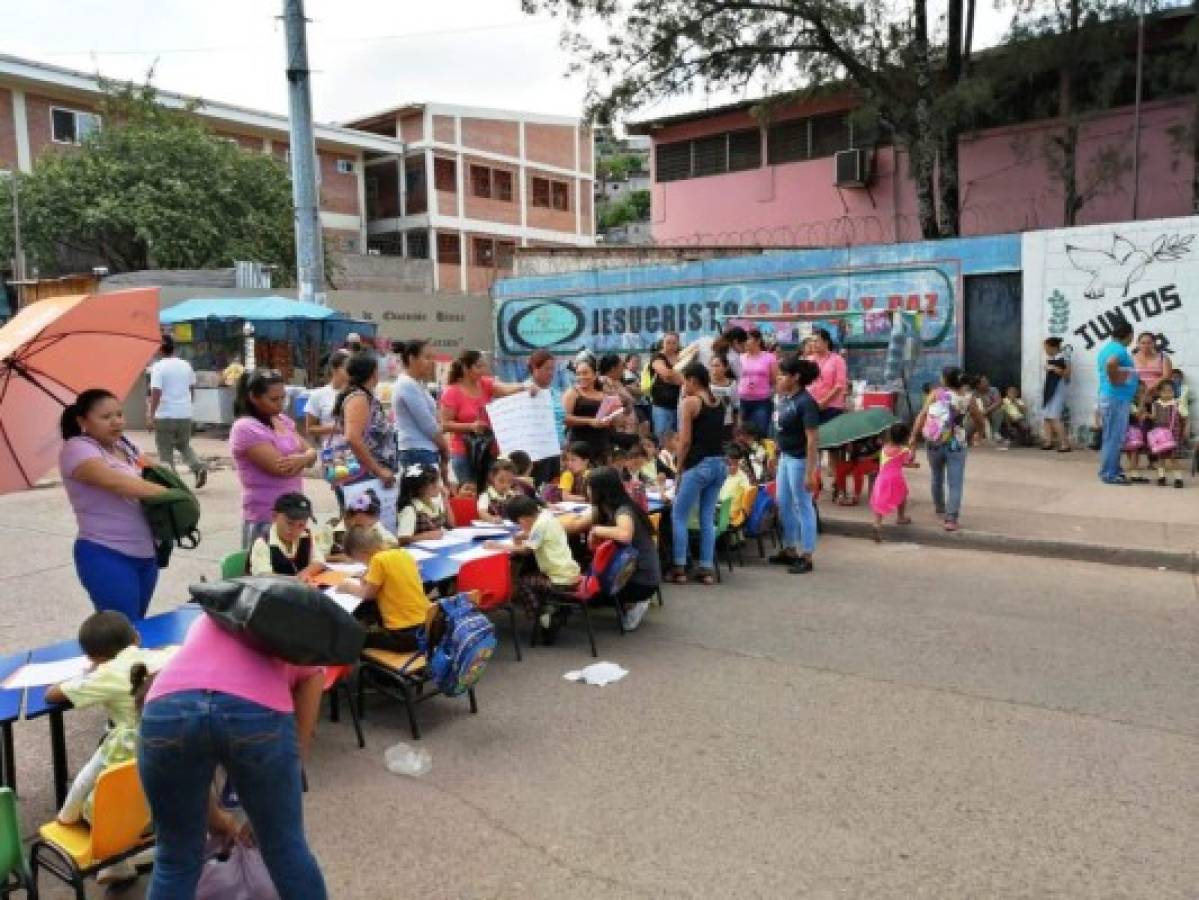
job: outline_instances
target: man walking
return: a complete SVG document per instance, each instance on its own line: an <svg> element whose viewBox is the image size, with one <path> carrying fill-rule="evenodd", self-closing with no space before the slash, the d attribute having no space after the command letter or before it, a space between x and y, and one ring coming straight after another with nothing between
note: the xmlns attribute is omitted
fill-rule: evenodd
<svg viewBox="0 0 1199 900"><path fill-rule="evenodd" d="M1111 338L1099 352L1097 361L1099 382L1099 406L1102 434L1099 477L1106 484L1129 485L1129 479L1120 466L1120 458L1130 421L1131 406L1136 394L1138 378L1132 357L1127 348L1133 339L1133 326L1124 320L1113 326Z"/></svg>
<svg viewBox="0 0 1199 900"><path fill-rule="evenodd" d="M207 469L191 448L193 406L196 375L188 362L175 356L174 339L163 334L160 347L160 358L150 368L150 427L155 433L156 448L161 463L175 469L174 456L177 449L184 462L193 472L197 489L206 485Z"/></svg>

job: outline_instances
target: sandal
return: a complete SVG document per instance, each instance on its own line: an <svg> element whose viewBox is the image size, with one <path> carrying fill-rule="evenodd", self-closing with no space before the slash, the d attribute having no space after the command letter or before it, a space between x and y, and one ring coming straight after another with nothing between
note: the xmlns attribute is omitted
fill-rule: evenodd
<svg viewBox="0 0 1199 900"><path fill-rule="evenodd" d="M711 569L696 569L696 579L698 583L710 586L715 584L715 578Z"/></svg>
<svg viewBox="0 0 1199 900"><path fill-rule="evenodd" d="M688 583L688 576L683 568L676 567L672 570L667 579L671 583L678 585L684 585Z"/></svg>
<svg viewBox="0 0 1199 900"><path fill-rule="evenodd" d="M845 495L841 495L836 501L837 506L850 507L858 505L858 499Z"/></svg>

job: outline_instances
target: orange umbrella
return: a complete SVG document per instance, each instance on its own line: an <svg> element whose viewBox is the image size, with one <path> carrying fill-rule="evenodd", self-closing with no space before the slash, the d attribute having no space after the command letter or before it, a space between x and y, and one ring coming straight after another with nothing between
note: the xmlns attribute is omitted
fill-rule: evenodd
<svg viewBox="0 0 1199 900"><path fill-rule="evenodd" d="M73 402L77 395L88 388L105 388L123 399L160 344L158 290L150 287L98 295L65 296L38 301L25 308L0 330L0 494L26 489L56 465L60 442L59 423L63 408Z"/></svg>

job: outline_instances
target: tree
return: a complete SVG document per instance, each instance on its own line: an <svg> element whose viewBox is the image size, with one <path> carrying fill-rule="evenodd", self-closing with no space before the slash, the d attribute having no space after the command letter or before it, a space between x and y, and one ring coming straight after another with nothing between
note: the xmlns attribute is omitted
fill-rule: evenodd
<svg viewBox="0 0 1199 900"><path fill-rule="evenodd" d="M649 190L640 190L631 192L619 200L609 204L600 211L598 225L600 230L604 230L631 222L649 220L651 199Z"/></svg>
<svg viewBox="0 0 1199 900"><path fill-rule="evenodd" d="M31 265L49 273L87 260L116 272L153 268L202 268L231 266L235 260L254 260L278 266L285 280L294 272L294 233L290 181L284 164L271 155L244 151L235 144L213 136L189 110L170 109L158 103L149 76L143 85L103 83L105 94L99 108L102 127L86 137L78 150L47 153L37 160L31 173L19 177L22 242ZM11 191L0 189L0 222L11 221ZM0 224L0 240L8 239L11 254L11 228Z"/></svg>
<svg viewBox="0 0 1199 900"><path fill-rule="evenodd" d="M743 89L751 83L766 83L799 93L838 83L854 91L865 113L872 116L907 148L916 190L920 229L925 238L957 233L956 135L977 103L978 89L966 64L969 46L963 21L972 22L972 2L962 17L962 0L953 0L953 65L946 65L950 55L930 31L927 0L912 0L910 17L897 16L889 0L848 3L841 0L521 0L527 12L548 10L566 17L565 44L576 53L576 69L589 68L599 79L588 98L588 116L603 123L660 98L687 94L700 84L707 89ZM935 188L938 151L946 162L949 179L942 193L943 221L939 223ZM595 18L607 26L606 39L597 43L588 34L587 21Z"/></svg>

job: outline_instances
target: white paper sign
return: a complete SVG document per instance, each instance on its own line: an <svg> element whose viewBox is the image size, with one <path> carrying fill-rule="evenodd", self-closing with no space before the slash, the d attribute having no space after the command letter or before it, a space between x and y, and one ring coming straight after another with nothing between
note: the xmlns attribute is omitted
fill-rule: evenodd
<svg viewBox="0 0 1199 900"><path fill-rule="evenodd" d="M83 674L92 666L87 656L81 656L48 662L27 664L14 672L2 683L5 689L16 689L61 683Z"/></svg>
<svg viewBox="0 0 1199 900"><path fill-rule="evenodd" d="M549 391L540 391L534 397L523 391L494 401L486 407L501 453L507 456L518 449L527 452L533 461L558 456L561 451Z"/></svg>

